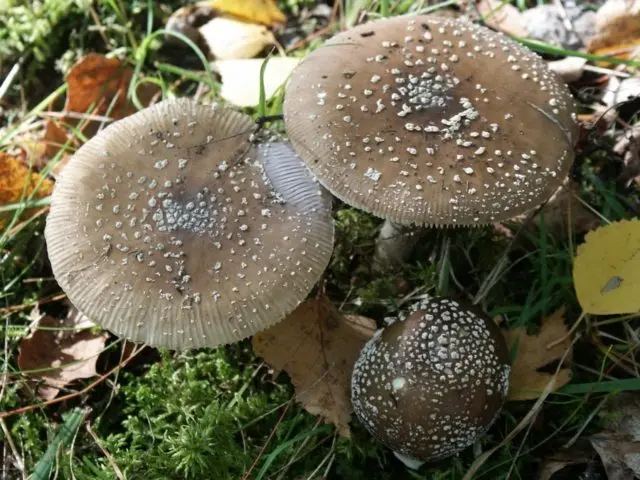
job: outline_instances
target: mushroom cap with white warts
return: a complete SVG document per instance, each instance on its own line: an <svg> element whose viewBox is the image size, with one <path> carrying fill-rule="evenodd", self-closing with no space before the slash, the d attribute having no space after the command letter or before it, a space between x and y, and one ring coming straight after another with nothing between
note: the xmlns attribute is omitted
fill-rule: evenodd
<svg viewBox="0 0 640 480"><path fill-rule="evenodd" d="M407 315L402 315L386 328L379 330L363 349L354 367L352 378L352 400L354 411L367 430L377 439L402 457L407 457L423 461L435 460L454 454L470 445L486 432L497 416L507 396L510 367L507 347L497 326L488 318L462 306L455 300L434 297L419 302L412 307Z"/></svg>
<svg viewBox="0 0 640 480"><path fill-rule="evenodd" d="M257 126L248 116L226 108L199 105L187 99L167 100L112 124L80 148L63 171L55 187L45 233L53 273L73 305L102 326L127 339L175 349L214 346L240 340L281 320L304 299L327 266L333 247L331 201L295 155L283 156L278 164L265 157L263 149L284 147L256 147L251 140Z"/></svg>
<svg viewBox="0 0 640 480"><path fill-rule="evenodd" d="M563 181L572 163L576 129L573 100L568 90L540 57L502 34L460 18L453 19L434 16L405 16L371 22L339 33L301 62L293 73L286 89L284 111L286 128L293 146L322 184L343 202L399 224L440 225L479 225L500 221L520 214L544 202Z"/></svg>

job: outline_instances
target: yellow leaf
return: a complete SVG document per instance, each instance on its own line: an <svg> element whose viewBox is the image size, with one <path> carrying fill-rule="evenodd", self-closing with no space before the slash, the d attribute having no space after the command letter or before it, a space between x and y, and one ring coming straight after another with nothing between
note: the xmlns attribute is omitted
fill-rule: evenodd
<svg viewBox="0 0 640 480"><path fill-rule="evenodd" d="M201 2L196 5L200 6L212 8L229 15L232 15L247 21L272 26L285 23L286 19L285 15L278 7L274 0L210 0Z"/></svg>
<svg viewBox="0 0 640 480"><path fill-rule="evenodd" d="M349 423L352 410L350 388L352 370L360 351L368 339L375 333L376 327L374 321L365 317L351 316L346 317L336 310L326 298L309 299L302 304L283 321L268 329L255 335L252 341L254 351L275 369L287 371L296 390L296 398L306 410L315 415L320 415L336 426L340 434L346 437L350 436Z"/></svg>
<svg viewBox="0 0 640 480"><path fill-rule="evenodd" d="M573 269L573 278L578 300L585 313L605 315L640 312L640 220L634 219L612 223L588 233L583 244L579 246Z"/></svg>
<svg viewBox="0 0 640 480"><path fill-rule="evenodd" d="M508 398L508 401L529 400L538 398L552 377L553 373L540 372L539 369L561 359L571 344L570 338L550 348L546 346L567 335L568 331L564 323L564 307L543 320L538 335L534 336L527 335L526 327L521 327L503 332L510 351L516 351L516 356L512 365ZM557 376L555 390L566 384L571 380L571 370L567 368L561 368Z"/></svg>
<svg viewBox="0 0 640 480"><path fill-rule="evenodd" d="M0 205L3 205L17 202L31 195L38 186L38 191L32 196L35 198L45 197L51 193L53 183L47 179L42 179L38 173L30 172L29 168L20 160L4 153L0 152ZM9 214L0 216L0 229L4 227L4 219L11 216L11 211Z"/></svg>

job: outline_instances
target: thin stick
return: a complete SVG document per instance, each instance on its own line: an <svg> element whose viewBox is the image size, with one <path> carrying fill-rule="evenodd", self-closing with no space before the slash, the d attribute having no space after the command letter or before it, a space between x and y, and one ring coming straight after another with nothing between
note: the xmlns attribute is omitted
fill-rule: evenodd
<svg viewBox="0 0 640 480"><path fill-rule="evenodd" d="M5 412L0 412L0 419L6 418L33 410L39 408L59 403L76 397L86 393L105 380L115 372L124 367L144 349L144 344L141 347L137 349L125 360L113 368L93 382L84 388L76 392L41 403L29 405Z"/></svg>
<svg viewBox="0 0 640 480"><path fill-rule="evenodd" d="M24 462L17 449L15 445L8 429L6 423L3 419L0 419L0 425L4 434L4 437L9 445L10 449L13 454L15 462L17 467L20 471L23 479L27 480L27 475L25 469Z"/></svg>
<svg viewBox="0 0 640 480"><path fill-rule="evenodd" d="M269 436L260 451L256 458L245 475L242 480L248 480L252 472L256 466L274 435L278 426L283 420L289 408L293 402L291 399L286 405L286 406L278 420L274 426Z"/></svg>
<svg viewBox="0 0 640 480"><path fill-rule="evenodd" d="M122 472L116 463L112 455L105 449L97 436L93 430L89 422L87 422L85 426L87 431L93 439L107 459L110 465L114 471L119 480L124 480L125 478Z"/></svg>

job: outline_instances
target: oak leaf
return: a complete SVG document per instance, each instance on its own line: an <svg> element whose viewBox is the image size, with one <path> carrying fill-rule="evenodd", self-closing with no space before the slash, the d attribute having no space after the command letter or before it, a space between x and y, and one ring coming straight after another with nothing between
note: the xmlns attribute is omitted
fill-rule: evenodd
<svg viewBox="0 0 640 480"><path fill-rule="evenodd" d="M520 327L503 332L505 340L512 354L515 352L515 357L512 364L508 400L512 401L536 399L543 391L554 374L538 371L553 362L559 361L564 355L567 349L572 347L570 337L562 342L549 348L547 346L558 339L566 337L568 331L564 323L564 308L562 308L543 320L538 334L534 336L528 335L526 327ZM561 368L557 374L555 390L570 382L572 375L570 368Z"/></svg>
<svg viewBox="0 0 640 480"><path fill-rule="evenodd" d="M352 410L350 395L351 376L354 364L367 340L375 333L376 327L375 322L369 318L356 316L344 316L334 308L327 298L316 298L304 302L282 322L254 336L252 342L255 353L276 369L287 371L296 390L296 398L308 412L320 416L337 427L339 434L350 437L349 423Z"/></svg>

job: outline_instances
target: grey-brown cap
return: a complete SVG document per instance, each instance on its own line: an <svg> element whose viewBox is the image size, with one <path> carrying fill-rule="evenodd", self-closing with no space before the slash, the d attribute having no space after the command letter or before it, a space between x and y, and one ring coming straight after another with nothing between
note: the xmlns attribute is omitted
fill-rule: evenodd
<svg viewBox="0 0 640 480"><path fill-rule="evenodd" d="M360 420L373 436L399 454L424 461L433 460L451 455L470 445L487 430L497 416L506 398L510 371L508 351L500 331L490 318L464 307L454 300L435 297L414 304L408 315L401 315L389 326L379 331L364 347L355 365L352 378L352 400L354 411Z"/></svg>
<svg viewBox="0 0 640 480"><path fill-rule="evenodd" d="M537 55L502 34L459 18L455 19L432 16L405 16L366 23L333 36L324 46L314 51L295 69L286 89L284 113L287 130L292 144L322 184L342 201L396 223L434 225L477 225L504 220L528 210L546 200L562 182L572 163L576 130L573 101L569 91Z"/></svg>
<svg viewBox="0 0 640 480"><path fill-rule="evenodd" d="M226 108L199 105L186 99L164 101L117 122L84 144L65 168L56 185L45 231L49 256L56 279L76 307L105 328L132 340L177 349L218 345L242 339L281 320L304 299L326 267L334 246L330 196L319 186L295 154L279 155L277 163L264 156L265 149L287 149L286 144L256 148L252 140L257 125L246 115Z"/></svg>

